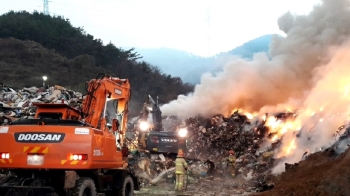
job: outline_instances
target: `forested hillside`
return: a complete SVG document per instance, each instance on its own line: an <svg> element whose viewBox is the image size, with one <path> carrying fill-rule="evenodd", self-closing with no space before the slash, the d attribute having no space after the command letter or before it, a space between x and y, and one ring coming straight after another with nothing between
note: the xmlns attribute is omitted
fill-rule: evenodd
<svg viewBox="0 0 350 196"><path fill-rule="evenodd" d="M112 43L104 45L100 39L95 38L79 27L73 27L68 19L58 16L51 16L36 12L30 13L24 11L18 12L11 11L0 16L0 51L0 80L5 84L21 87L26 86L40 85L42 81L41 76L46 74L49 78L47 82L52 85L57 84L72 88L73 90L84 91L84 82L93 78L99 73L106 73L117 77L130 79L132 87L132 104L130 108L131 114L135 115L141 110L141 106L148 94L155 96L159 96L161 104L176 98L178 94L185 94L193 90L193 86L184 82L179 78L163 73L157 68L143 61L136 61L140 56L134 49L126 50L119 48Z"/></svg>

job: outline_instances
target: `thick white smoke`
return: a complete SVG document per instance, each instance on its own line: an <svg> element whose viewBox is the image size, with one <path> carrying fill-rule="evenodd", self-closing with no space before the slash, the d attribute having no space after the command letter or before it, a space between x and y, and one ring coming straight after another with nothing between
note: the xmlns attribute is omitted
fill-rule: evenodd
<svg viewBox="0 0 350 196"><path fill-rule="evenodd" d="M314 72L315 85L307 94L300 107L302 110L294 123L296 124L296 127L303 127L301 131L301 137L297 138L296 139L294 130L290 130L284 137L282 143L282 151L289 147L290 144L294 139L296 147L293 151L292 155L287 157L285 161L291 163L297 162L301 159L304 152L308 151L312 153L328 147L334 143L337 138L333 136L341 125L345 125L348 126L350 110L350 78L348 75L350 68L349 64L350 60L350 42L347 42L335 49L331 49L328 55L332 58L328 63L315 69ZM280 173L285 168L281 165L275 168L274 173Z"/></svg>
<svg viewBox="0 0 350 196"><path fill-rule="evenodd" d="M346 0L322 0L322 4L315 6L313 11L307 16L294 16L290 13L286 13L278 19L279 28L286 33L286 37L274 37L270 46L269 54L256 54L253 60L236 59L226 63L222 72L212 75L204 75L201 79L201 84L197 85L194 92L190 95L182 95L176 100L161 107L164 115L177 115L184 118L196 115L208 116L219 113L230 114L233 109L243 108L252 112L280 112L281 110L294 108L301 111L293 127L302 127L300 137L296 137L297 130L289 130L284 136L280 153L285 156L286 148L293 151L288 155L286 161L291 163L300 161L305 151L314 152L333 143L334 139L332 136L340 125L344 124L349 117L350 98L348 93L350 92L350 65L350 45L349 41L350 35L350 2ZM283 164L275 168L275 173L283 172Z"/></svg>
<svg viewBox="0 0 350 196"><path fill-rule="evenodd" d="M199 114L204 116L208 116L219 113L226 114L230 113L232 109L239 108L249 109L253 111L258 111L265 106L273 106L286 102L290 99L300 99L304 98L306 92L317 82L317 78L314 78L314 70L331 59L325 56L330 46L336 46L341 44L349 37L350 31L350 19L349 2L346 0L323 0L323 4L316 6L312 12L306 16L294 16L290 13L286 13L277 20L281 30L286 33L287 37L274 37L271 44L269 55L264 53L256 54L253 60L236 59L226 63L222 71L215 75L207 74L202 76L201 83L196 86L194 92L188 96L180 95L178 99L162 106L161 109L164 115L177 115L185 118Z"/></svg>

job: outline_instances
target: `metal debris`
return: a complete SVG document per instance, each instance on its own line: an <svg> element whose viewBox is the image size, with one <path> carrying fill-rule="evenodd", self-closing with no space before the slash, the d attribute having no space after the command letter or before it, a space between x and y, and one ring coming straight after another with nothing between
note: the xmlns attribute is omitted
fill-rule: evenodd
<svg viewBox="0 0 350 196"><path fill-rule="evenodd" d="M270 139L273 135L265 125L265 122L258 119L250 119L237 111L230 116L216 115L211 118L194 117L186 119L184 123L173 117L164 118L164 125L170 128L168 130L174 130L185 123L189 131L189 135L187 139L187 150L186 158L189 165L188 171L189 189L194 184L203 184L207 180L218 179L233 183L226 187L231 190L233 189L237 192L259 192L268 190L274 187L273 182L268 182L267 177L272 174L270 170L278 160L274 158L274 151L281 143L281 139L277 139L272 144ZM57 85L47 88L38 88L34 87L18 89L7 86L0 87L0 125L6 125L19 118L33 118L36 110L34 103L65 103L79 110L82 102L82 94ZM130 118L126 135L126 143L130 149L129 162L129 168L132 170L141 178L142 186L146 187L153 184L162 183L173 184L175 180L175 176L173 171L174 165L174 157L167 155L159 155L153 156L143 152L139 152L137 143L138 133L134 128L139 118ZM221 160L228 155L228 150L234 150L236 157L236 172L237 176L233 179L228 173L225 163ZM344 146L347 148L349 144L350 128L347 128L345 132L341 135L338 133L345 128L343 124L335 134L339 139L330 149L335 150L343 142L347 142ZM295 117L294 113L279 113L275 118L283 119ZM285 163L287 171L299 165ZM310 154L307 150L303 155L302 159L306 159Z"/></svg>
<svg viewBox="0 0 350 196"><path fill-rule="evenodd" d="M201 179L208 179L213 177L217 178L228 179L232 178L226 170L226 166L223 158L227 156L230 149L234 150L237 158L236 163L236 173L238 174L234 179L238 184L240 191L262 191L274 187L267 183L260 175L269 175L273 160L274 153L272 145L266 146L265 137L261 137L264 122L252 121L246 116L237 111L227 118L222 115L216 115L211 118L207 119L200 117L195 117L184 120L189 132L187 140L188 151L186 154L186 158L189 165L188 172L190 183L197 182ZM159 174L165 171L169 162L173 163L173 159L169 158L165 161L158 158L154 159L135 156L137 162L149 162L140 165L151 165L149 170L140 166L133 168L143 175L145 172L150 174L145 179L147 187L147 181L151 181L148 179L159 179ZM137 132L129 138L129 144L137 145ZM180 126L181 121L176 124L172 124L173 127ZM171 175L168 180L164 181L171 182ZM132 122L136 122L134 118Z"/></svg>
<svg viewBox="0 0 350 196"><path fill-rule="evenodd" d="M68 90L61 86L57 85L46 88L42 88L32 87L28 88L18 89L8 86L4 86L0 87L0 125L6 125L17 119L22 118L33 118L35 114L36 108L32 103L64 103L69 105L76 109L80 109L82 100L82 93L71 91L73 90Z"/></svg>

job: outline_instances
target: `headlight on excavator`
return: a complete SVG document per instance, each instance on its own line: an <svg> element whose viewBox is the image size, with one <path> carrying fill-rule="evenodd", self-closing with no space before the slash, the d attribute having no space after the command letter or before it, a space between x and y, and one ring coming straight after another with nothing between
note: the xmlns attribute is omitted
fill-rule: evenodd
<svg viewBox="0 0 350 196"><path fill-rule="evenodd" d="M186 137L187 136L188 130L185 128L181 128L180 130L179 128L178 135L181 137Z"/></svg>
<svg viewBox="0 0 350 196"><path fill-rule="evenodd" d="M149 124L147 122L143 121L141 123L140 121L139 127L141 131L147 131L149 128Z"/></svg>

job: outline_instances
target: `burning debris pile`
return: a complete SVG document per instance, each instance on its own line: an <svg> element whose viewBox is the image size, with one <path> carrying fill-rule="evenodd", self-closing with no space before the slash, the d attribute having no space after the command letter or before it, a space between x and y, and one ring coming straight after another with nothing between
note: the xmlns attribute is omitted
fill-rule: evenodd
<svg viewBox="0 0 350 196"><path fill-rule="evenodd" d="M232 110L238 108L243 108L248 111L260 114L269 113L294 109L299 109L298 116L293 123L286 123L275 133L271 134L271 141L280 146L275 148L273 157L279 159L285 156L285 163L297 163L309 154L318 152L329 147L337 140L338 136L334 137L337 128L341 125L349 123L350 85L350 80L347 74L349 71L350 53L350 0L322 0L319 4L315 5L310 13L303 15L296 15L289 12L281 16L278 20L279 29L284 32L286 36L277 36L272 38L268 53L256 53L252 59L234 58L224 63L221 72L203 75L200 84L196 85L194 92L186 95L181 95L175 100L160 107L164 115L176 115L182 118L187 118L198 115L206 116L216 114L230 115ZM223 126L219 129L210 129L206 127L198 132L203 135L214 130L218 133L228 126ZM284 164L280 164L272 170L275 175L284 171ZM200 142L194 145L203 146L209 142ZM266 143L263 142L260 148L264 148ZM248 149L238 149L240 153ZM212 152L220 154L220 149ZM208 134L212 137L218 137L214 134ZM199 138L208 139L207 135ZM212 148L217 144L211 142ZM224 83L226 88L220 88ZM232 144L229 148L236 148ZM241 141L238 138L232 141Z"/></svg>
<svg viewBox="0 0 350 196"><path fill-rule="evenodd" d="M282 149L281 145L283 137L283 128L292 128L289 122L295 120L297 112L285 112L257 117L245 112L236 111L229 116L216 115L208 119L200 117L192 117L182 121L167 118L165 124L173 130L186 124L188 130L186 159L189 164L188 174L190 184L204 178L211 178L232 179L225 160L229 150L234 150L236 158L236 174L235 181L239 183L239 187L247 192L259 192L268 190L274 187L271 179L277 180L271 174L276 164L282 165L289 171L300 166L294 162L307 159L311 152L306 151L298 161L292 162L284 157L292 149ZM5 125L19 118L33 118L36 110L34 103L61 103L68 104L79 110L82 99L82 94L57 85L46 89L33 87L20 89L4 86L0 87L0 125ZM137 137L137 132L132 132L133 127L138 121L137 117L129 120L129 140L125 142L130 148L129 167L143 179L144 185L157 183L161 181L172 184L175 180L174 171L174 163L175 157L161 154L155 156L138 151L138 143L134 141ZM330 147L321 150L335 151L338 155L348 148L350 130L346 125L342 125L334 133L336 139ZM291 147L295 147L294 139L299 137L300 132L296 132ZM309 137L310 142L314 141Z"/></svg>
<svg viewBox="0 0 350 196"><path fill-rule="evenodd" d="M216 159L224 154L229 150L234 150L237 156L250 152L256 151L259 147L259 134L256 132L250 130L251 124L250 120L244 115L242 115L236 112L230 117L226 118L221 115L217 115L212 118L207 120L202 125L201 119L197 118L191 118L187 119L186 123L191 134L188 140L188 156L192 157L196 157L202 159Z"/></svg>
<svg viewBox="0 0 350 196"><path fill-rule="evenodd" d="M61 86L55 85L47 89L45 88L30 87L30 88L17 89L7 86L0 86L0 125L4 125L8 124L13 121L20 118L33 118L35 114L36 108L33 104L36 103L62 103L70 105L74 108L79 109L82 101L82 94L71 90L68 90Z"/></svg>
<svg viewBox="0 0 350 196"><path fill-rule="evenodd" d="M244 115L237 111L227 118L221 115L216 115L210 119L204 120L197 117L187 119L186 124L188 125L190 134L188 141L188 157L202 160L208 169L206 175L211 176L230 176L230 174L226 169L227 163L224 158L228 156L228 150L233 150L237 159L236 162L236 176L246 182L242 182L251 189L258 191L266 190L274 186L267 183L266 176L271 173L270 169L276 160L274 151L277 146L276 143L271 143L268 136L269 128L264 125L266 121L259 121L259 119L254 119L250 116Z"/></svg>
<svg viewBox="0 0 350 196"><path fill-rule="evenodd" d="M297 112L283 112L270 115L266 114L260 118L254 116L248 113L236 111L230 116L216 115L211 118L207 119L200 117L193 117L185 120L189 133L187 140L187 149L186 158L190 165L188 173L190 177L190 182L196 182L196 179L209 178L232 179L231 173L228 169L225 159L228 155L228 150L234 150L236 158L236 176L233 181L239 183L239 187L247 192L260 192L272 189L276 179L273 170L277 165L283 165L283 170L289 170L298 167L299 160L306 160L311 153L310 151L305 151L301 156L297 162L291 162L287 158L293 146L288 149L283 148L281 144L283 139L283 131L285 127L291 127L290 123L295 120L297 116ZM139 165L134 164L134 170L141 174L139 176L145 179L144 183L155 183L161 180L168 182L174 182L173 172L167 170L174 167L174 158L165 157L161 154L158 156L146 156L142 157L139 153L134 159ZM344 151L347 147L350 128L344 129L348 126L343 125L335 132L334 139L334 144L317 151L333 151L339 154ZM301 133L295 131L294 137L296 145Z"/></svg>
<svg viewBox="0 0 350 196"><path fill-rule="evenodd" d="M192 181L196 179L208 177L227 177L232 178L231 174L227 171L225 158L228 154L229 149L234 151L237 158L236 165L236 173L239 178L247 183L254 183L249 185L249 189L258 190L265 190L271 188L271 185L267 185L266 176L269 172L268 169L272 166L274 153L272 147L266 146L262 148L265 142L265 135L264 134L267 130L262 121L254 121L246 116L237 111L227 118L221 115L217 115L210 119L204 119L200 117L189 118L185 121L189 134L187 141L187 151L186 158L189 165L188 173ZM137 174L144 179L145 184L152 182L154 183L160 180L164 180L168 182L174 182L174 177L173 172L168 173L168 169L174 167L174 161L175 157L166 157L162 154L152 156L137 151L132 156L130 163ZM133 123L137 122L134 118Z"/></svg>

